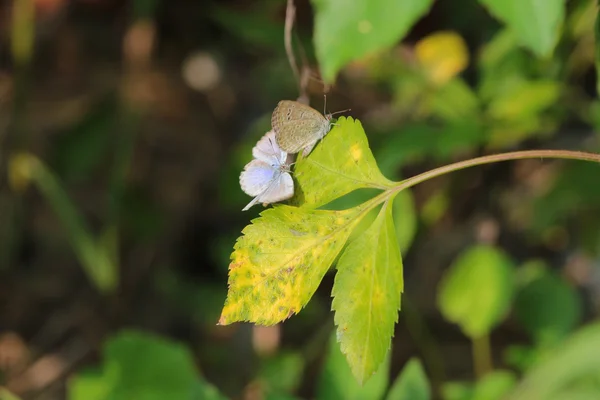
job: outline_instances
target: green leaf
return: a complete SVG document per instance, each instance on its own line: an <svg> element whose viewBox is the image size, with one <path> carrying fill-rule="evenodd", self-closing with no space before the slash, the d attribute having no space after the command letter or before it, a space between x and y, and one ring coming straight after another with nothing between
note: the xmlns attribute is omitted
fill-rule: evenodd
<svg viewBox="0 0 600 400"><path fill-rule="evenodd" d="M324 275L344 245L353 228L359 221L367 207L366 203L351 209L342 211L309 210L282 205L263 211L260 218L254 220L243 231L243 236L238 239L231 257L232 261L229 268L229 290L219 323L225 325L238 321L247 321L265 325L271 325L279 322L300 311L308 302L317 288Z"/></svg>
<svg viewBox="0 0 600 400"><path fill-rule="evenodd" d="M446 319L458 324L466 335L473 339L488 334L493 327L504 317L510 305L514 290L513 265L506 255L497 248L482 245L470 248L458 257L446 273L440 285L438 295L438 306Z"/></svg>
<svg viewBox="0 0 600 400"><path fill-rule="evenodd" d="M70 380L68 392L69 394L69 400L103 400L109 398L111 392L115 386L117 377L116 374L103 373L99 371L88 370L77 374L74 378Z"/></svg>
<svg viewBox="0 0 600 400"><path fill-rule="evenodd" d="M352 372L348 364L337 343L335 335L332 335L330 341L324 369L319 378L317 389L317 400L347 400L378 399L382 398L388 385L390 364L390 359L389 354L385 359L379 369L371 379L363 385L359 384L353 376Z"/></svg>
<svg viewBox="0 0 600 400"><path fill-rule="evenodd" d="M417 20L428 11L432 4L432 0L359 0L355 1L335 0L311 0L315 10L315 30L314 35L315 47L323 78L328 82L332 82L340 69L349 62L394 45L403 37Z"/></svg>
<svg viewBox="0 0 600 400"><path fill-rule="evenodd" d="M474 390L473 395L471 400L499 400L504 399L504 396L516 385L517 380L513 372L498 370L489 373L476 383Z"/></svg>
<svg viewBox="0 0 600 400"><path fill-rule="evenodd" d="M599 167L593 163L570 163L563 166L560 172L554 181L551 189L546 192L536 200L532 207L533 220L532 225L536 230L541 231L562 223L568 218L575 220L580 217L579 224L589 221L594 221L597 217L596 207L600 202L600 185L596 185L595 175ZM583 213L583 209L593 211Z"/></svg>
<svg viewBox="0 0 600 400"><path fill-rule="evenodd" d="M345 210L361 204L373 198L382 192L378 190L374 189L360 189L349 193L327 204L327 210ZM368 229L376 218L379 210L377 208L373 208L363 217L353 230L348 240L351 241L362 234L367 229Z"/></svg>
<svg viewBox="0 0 600 400"><path fill-rule="evenodd" d="M0 400L20 400L20 398L15 395L11 393L7 390L3 388L0 388Z"/></svg>
<svg viewBox="0 0 600 400"><path fill-rule="evenodd" d="M337 337L341 344L341 350L345 355L356 379L362 384L378 369L390 347L395 323L397 322L403 288L403 268L392 217L392 206L388 200L383 206L375 221L362 235L349 244L339 259L332 294L334 298L332 308L335 312L335 323L337 327Z"/></svg>
<svg viewBox="0 0 600 400"><path fill-rule="evenodd" d="M533 51L538 57L546 57L550 56L556 44L559 35L560 29L565 17L565 0L478 0L488 8L491 13L508 25L509 29L513 31L521 44Z"/></svg>
<svg viewBox="0 0 600 400"><path fill-rule="evenodd" d="M413 196L410 190L403 190L396 195L393 201L393 210L395 226L401 253L409 249L417 230L417 218ZM327 205L327 209L340 210L347 209L367 201L377 195L379 191L366 189L359 189L331 202ZM365 215L354 229L349 238L350 241L356 238L369 228L378 215L378 211L375 207Z"/></svg>
<svg viewBox="0 0 600 400"><path fill-rule="evenodd" d="M293 202L304 207L317 208L356 189L365 188L388 189L394 183L384 177L379 170L369 147L365 133L360 121L349 118L341 117L333 128L317 146L307 158L299 157L294 170L294 176L296 183L296 195Z"/></svg>
<svg viewBox="0 0 600 400"><path fill-rule="evenodd" d="M582 309L581 299L574 288L558 275L543 268L536 277L526 284L518 293L515 300L515 313L517 318L523 326L540 344L552 344L561 339L575 327L581 319ZM522 271L526 266L521 267Z"/></svg>
<svg viewBox="0 0 600 400"><path fill-rule="evenodd" d="M472 400L474 389L473 391L473 386L471 383L463 382L459 382L448 382L444 383L441 389L442 397L445 400Z"/></svg>
<svg viewBox="0 0 600 400"><path fill-rule="evenodd" d="M104 349L104 364L101 372L94 374L84 374L75 377L69 384L69 400L101 400L105 399L118 400L136 399L141 400L160 400L164 399L183 400L191 400L193 393L198 393L198 375L192 355L186 347L148 334L132 331L124 331L109 340Z"/></svg>
<svg viewBox="0 0 600 400"><path fill-rule="evenodd" d="M114 397L126 399L137 398L141 399L188 398L190 391L198 376L191 353L185 346L144 333L131 331L125 331L109 341L105 348L106 368L118 371L118 379L113 393Z"/></svg>
<svg viewBox="0 0 600 400"><path fill-rule="evenodd" d="M267 400L301 400L301 399L292 395L279 393L274 394L272 393L266 393L264 399Z"/></svg>
<svg viewBox="0 0 600 400"><path fill-rule="evenodd" d="M532 365L536 364L539 360L543 358L548 351L552 351L554 347L536 347L525 345L509 345L504 351L503 357L504 363L520 372L528 371Z"/></svg>
<svg viewBox="0 0 600 400"><path fill-rule="evenodd" d="M266 391L270 394L281 394L292 393L296 391L301 382L304 366L304 359L299 353L283 353L266 360L262 366L259 375L260 379L266 383Z"/></svg>
<svg viewBox="0 0 600 400"><path fill-rule="evenodd" d="M600 359L597 355L600 347L600 323L595 323L583 328L572 336L562 345L558 347L540 364L529 371L515 390L508 395L505 399L516 400L550 399L555 400L572 398L562 396L560 392L569 389L576 380L591 374L597 375L600 368Z"/></svg>
<svg viewBox="0 0 600 400"><path fill-rule="evenodd" d="M509 371L498 370L487 374L480 380L474 384L470 382L448 382L443 384L442 389L442 396L444 400L493 400L510 399L504 396L515 386L516 379L513 373Z"/></svg>
<svg viewBox="0 0 600 400"><path fill-rule="evenodd" d="M521 119L537 115L557 102L560 95L561 86L558 82L548 81L521 81L508 90L504 91L491 102L489 106L488 112L491 117L496 119L509 121Z"/></svg>
<svg viewBox="0 0 600 400"><path fill-rule="evenodd" d="M227 400L227 397L220 393L218 389L211 384L201 379L196 381L192 387L192 394L189 398L192 400Z"/></svg>
<svg viewBox="0 0 600 400"><path fill-rule="evenodd" d="M461 79L455 78L439 88L429 99L432 114L444 120L455 124L462 123L466 120L471 121L476 121L481 114L479 100L471 87L466 82Z"/></svg>
<svg viewBox="0 0 600 400"><path fill-rule="evenodd" d="M564 399L573 400L598 400L600 393L598 389L582 389L577 388L573 389L568 389L560 392L548 399L551 400L566 400Z"/></svg>
<svg viewBox="0 0 600 400"><path fill-rule="evenodd" d="M403 369L394 383L387 396L387 400L429 400L431 397L431 388L427 376L424 371L420 360L416 358L411 358L405 365Z"/></svg>

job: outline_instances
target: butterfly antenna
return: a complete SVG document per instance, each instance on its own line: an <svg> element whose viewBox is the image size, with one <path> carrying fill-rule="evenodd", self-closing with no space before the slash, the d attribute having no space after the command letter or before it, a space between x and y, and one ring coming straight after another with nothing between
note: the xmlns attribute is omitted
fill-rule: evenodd
<svg viewBox="0 0 600 400"><path fill-rule="evenodd" d="M326 109L327 111L326 102L327 102L326 98L326 94L324 94L324 110L323 115L326 115Z"/></svg>
<svg viewBox="0 0 600 400"><path fill-rule="evenodd" d="M344 112L351 111L351 109L344 109L346 110L337 111L330 114L332 116L336 114L342 113Z"/></svg>

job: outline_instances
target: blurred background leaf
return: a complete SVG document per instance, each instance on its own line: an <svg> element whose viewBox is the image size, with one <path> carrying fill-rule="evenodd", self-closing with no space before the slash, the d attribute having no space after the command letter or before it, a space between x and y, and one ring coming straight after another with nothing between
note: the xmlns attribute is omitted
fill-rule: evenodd
<svg viewBox="0 0 600 400"><path fill-rule="evenodd" d="M195 369L179 375L191 381L190 398L295 398L346 398L365 389L369 398L383 398L393 390L388 378L415 367L405 361L419 358L430 382L432 398L503 398L516 386L527 389L538 370L557 368L538 382L551 381L540 393L550 399L600 398L593 345L567 360L573 338L600 316L600 199L597 164L525 159L470 169L432 180L397 194L393 204L394 224L403 259L405 288L402 303L412 305L400 314L386 365L362 389L356 389L345 360L327 340L332 325L331 292L335 277L335 262L302 312L265 332L247 324L216 326L226 294L231 250L242 229L263 211L262 205L241 213L250 198L239 189L239 176L256 141L270 129L271 112L280 99L296 99L300 94L284 50L285 2L280 0L181 2L153 0L19 0L0 4L0 387L21 399L53 399L77 392L86 399L109 399L120 375L110 366L125 363L103 351L129 327L157 340L177 340ZM565 149L597 152L600 147L600 103L598 99L598 5L596 0L500 1L382 1L295 0L296 16L291 40L312 106L321 111L325 92L329 110L352 109L343 115L360 121L378 167L387 179L399 181L451 162L510 150ZM378 192L362 188L333 201L326 208L341 210L358 205ZM163 393L162 381L141 376L135 390ZM378 208L364 217L349 239L357 239L376 219ZM144 354L125 352L128 368L147 369ZM461 265L466 254L482 246L492 255ZM336 157L347 157L349 144L341 137ZM461 310L458 326L446 317ZM490 267L503 258L511 267ZM488 369L476 365L487 357ZM486 334L472 341L472 332Z"/></svg>
<svg viewBox="0 0 600 400"><path fill-rule="evenodd" d="M390 361L389 355L385 360L374 375L363 385L359 384L354 377L346 359L340 350L335 334L330 337L325 363L319 377L317 389L317 399L344 399L381 398L386 391L388 385Z"/></svg>
<svg viewBox="0 0 600 400"><path fill-rule="evenodd" d="M466 250L454 262L441 282L438 294L438 304L441 311L447 319L458 324L466 335L472 338L477 338L486 334L505 317L511 305L514 291L514 266L509 258L498 249L487 246L477 246Z"/></svg>
<svg viewBox="0 0 600 400"><path fill-rule="evenodd" d="M350 62L391 45L403 37L420 16L427 12L431 4L431 0L414 0L403 2L399 2L388 0L377 0L366 2L358 2L348 3L338 0L312 0L315 8L315 35L314 39L317 56L321 66L323 76L326 81L332 82L342 66Z"/></svg>
<svg viewBox="0 0 600 400"><path fill-rule="evenodd" d="M205 398L219 398L216 391L206 388L207 384L200 381L190 353L184 346L144 333L132 331L125 331L114 337L106 344L104 352L104 364L99 373L92 374L88 373L76 378L71 382L69 398L73 400L86 399L127 399L136 398L142 400L162 399L166 398L177 399L191 399L193 395L208 394L212 392L211 397Z"/></svg>
<svg viewBox="0 0 600 400"><path fill-rule="evenodd" d="M431 399L431 391L429 382L422 365L418 359L414 358L406 363L398 376L392 385L386 399L389 400L427 400Z"/></svg>
<svg viewBox="0 0 600 400"><path fill-rule="evenodd" d="M489 8L490 12L507 24L509 28L515 32L520 42L541 57L548 57L551 53L557 41L559 29L563 23L565 4L565 0L550 0L543 4L533 0L526 0L522 1L514 0L505 1L499 0L480 0L482 4Z"/></svg>
<svg viewBox="0 0 600 400"><path fill-rule="evenodd" d="M519 273L523 275L530 275L525 284L518 290L515 300L515 314L521 324L536 341L539 345L551 345L563 339L580 322L582 310L581 300L577 292L564 279L552 272L541 262L531 262L521 266Z"/></svg>

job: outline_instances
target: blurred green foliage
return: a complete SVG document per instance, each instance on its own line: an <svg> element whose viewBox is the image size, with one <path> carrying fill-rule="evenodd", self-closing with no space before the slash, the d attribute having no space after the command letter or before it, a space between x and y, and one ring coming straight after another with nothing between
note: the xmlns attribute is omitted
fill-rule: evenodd
<svg viewBox="0 0 600 400"><path fill-rule="evenodd" d="M447 271L440 285L438 301L438 306L445 318L458 324L466 335L474 339L489 334L494 327L503 319L510 307L514 291L514 267L508 257L499 250L488 246L478 246L469 249L458 257Z"/></svg>
<svg viewBox="0 0 600 400"><path fill-rule="evenodd" d="M413 358L408 361L404 366L401 372L392 385L386 399L389 400L427 400L431 399L431 391L430 384L425 373L421 362L417 359Z"/></svg>
<svg viewBox="0 0 600 400"><path fill-rule="evenodd" d="M376 373L363 385L359 384L354 377L346 359L340 350L336 337L332 334L329 344L325 362L317 386L317 399L333 399L331 400L344 399L382 398L388 385L388 378L390 362L390 358L387 357Z"/></svg>
<svg viewBox="0 0 600 400"><path fill-rule="evenodd" d="M133 331L124 331L114 336L105 344L103 365L100 370L82 373L72 379L69 386L69 400L132 399L146 400L163 399L225 399L217 391L199 377L190 351L183 346L145 333Z"/></svg>
<svg viewBox="0 0 600 400"><path fill-rule="evenodd" d="M207 216L209 244L199 250L216 266L198 265L193 279L180 270L183 260L168 260L149 280L138 279L129 259L153 258L160 242L174 241L170 228L181 228L152 193L169 194L173 186L161 186L158 174L149 188L129 175L142 146L144 120L151 120L153 111L132 103L112 88L52 138L33 142L28 128L39 123L24 105L35 92L26 80L38 52L48 51L39 38L51 24L34 20L34 11L43 16L43 1L17 0L10 11L10 47L15 70L15 102L7 141L1 135L2 155L12 156L6 172L12 189L2 192L1 270L17 273L10 256L20 252L19 235L31 228L21 213L32 201L23 191L30 182L56 214L65 237L93 287L107 299L106 308L139 290L129 279L151 292L143 302L157 320L182 317L202 343L178 344L142 331L115 331L112 316L99 367L74 372L68 383L69 399L217 399L257 393L260 399L292 399L312 396L318 399L358 398L476 400L509 399L595 399L600 397L600 331L596 320L597 259L600 254L600 197L597 164L573 162L546 163L547 169L525 165L525 171L511 170L496 183L493 175L464 175L469 182L443 180L423 191L402 191L393 199L393 222L400 251L411 261L438 251L448 269L439 275L426 262L414 265L428 281L427 298L437 297L437 309L447 321L435 338L443 343L453 323L472 341L475 362L483 356L476 340L511 333L493 349L503 357L482 377L451 369L453 355L444 354L447 376L440 382L427 377L433 363L424 350L422 360L387 351L384 363L362 387L356 382L335 335L331 335L326 353L309 356L304 349L282 347L271 356L257 357L248 349L250 327L214 328L226 292L224 282L231 244L249 217L259 215L258 207L242 217L237 212L248 200L239 188L238 178L255 142L269 129L270 108L281 98L294 97L295 83L284 56L284 1L213 3L191 24L198 29L218 29L221 36L206 46L227 63L228 82L215 91L202 93L203 101L220 105L212 110L219 125L237 133L219 137L226 152L218 154L218 169L199 206ZM361 117L378 167L387 179L399 180L437 165L490 152L543 147L599 151L600 127L599 79L589 78L600 65L598 4L592 0L457 0L453 2L370 0L313 0L314 34L305 14L299 13L296 49L304 45L308 67L319 66L323 80L338 83L330 97L347 100ZM460 206L493 212L503 239L488 245L468 238L448 250L438 243L433 252L418 239L449 228L464 236ZM284 323L284 334L313 343L307 336L331 306L317 297L297 319ZM156 0L140 0L130 3L131 27L140 19L159 22L162 14L186 14ZM339 211L358 205L373 196L369 190L355 190L325 206ZM225 99L251 97L236 110L242 123L226 125L232 114L217 114ZM156 57L174 57L167 38L178 26L157 24L161 41ZM366 214L348 239L353 244L375 223L378 209ZM583 279L568 261L582 255L591 260ZM207 38L195 32L182 47L186 49ZM101 188L84 199L76 192L87 185ZM219 385L220 391L200 376L198 365ZM217 149L205 145L194 157L203 158ZM404 363L400 374L390 383L390 370ZM18 399L0 387L0 400ZM208 132L215 121L202 121L200 130ZM327 304L311 314L310 306L320 301ZM285 332L286 326L301 326L301 332ZM1 276L7 290L16 281ZM159 294L162 307L150 302ZM168 126L174 138L179 127ZM540 252L548 257L531 261ZM401 325L395 335L404 339ZM348 143L340 140L340 154Z"/></svg>

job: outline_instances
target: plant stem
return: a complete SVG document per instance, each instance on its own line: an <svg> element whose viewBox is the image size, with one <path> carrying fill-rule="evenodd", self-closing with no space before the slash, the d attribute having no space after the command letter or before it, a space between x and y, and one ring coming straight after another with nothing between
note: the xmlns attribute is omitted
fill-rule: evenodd
<svg viewBox="0 0 600 400"><path fill-rule="evenodd" d="M493 369L491 355L490 343L488 333L480 337L472 339L472 348L473 364L476 378L479 380L485 375Z"/></svg>
<svg viewBox="0 0 600 400"><path fill-rule="evenodd" d="M115 290L118 283L118 272L109 255L98 247L91 232L86 225L82 217L53 173L40 161L32 156L28 156L22 163L22 168L31 168L31 178L45 198L52 207L61 221L74 251L90 279L100 291L107 293Z"/></svg>
<svg viewBox="0 0 600 400"><path fill-rule="evenodd" d="M595 162L600 164L600 154L563 150L531 150L529 151L519 151L485 156L459 162L437 168L399 182L397 186L394 187L389 191L398 192L428 180L448 173L475 166L489 164L497 162L524 159L540 158L565 159L569 159Z"/></svg>

